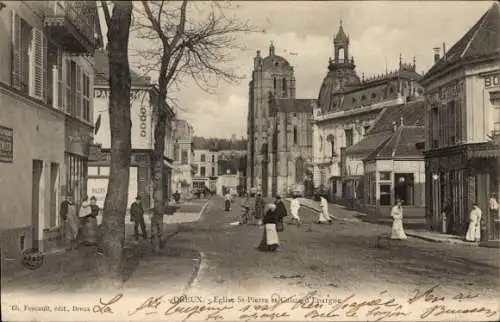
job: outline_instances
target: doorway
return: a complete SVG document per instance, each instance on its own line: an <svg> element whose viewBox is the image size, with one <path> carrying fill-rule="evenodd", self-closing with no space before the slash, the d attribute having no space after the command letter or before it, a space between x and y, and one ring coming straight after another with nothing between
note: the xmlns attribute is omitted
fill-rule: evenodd
<svg viewBox="0 0 500 322"><path fill-rule="evenodd" d="M32 226L32 246L33 250L39 250L40 235L39 234L39 220L40 210L41 198L43 194L42 181L43 161L39 160L33 160L32 163Z"/></svg>
<svg viewBox="0 0 500 322"><path fill-rule="evenodd" d="M59 163L51 163L51 167L50 196L50 200L49 223L49 227L56 227L58 223L57 220L58 191L59 191L58 187L59 175Z"/></svg>
<svg viewBox="0 0 500 322"><path fill-rule="evenodd" d="M394 178L394 186L395 200L399 199L403 201L405 205L414 206L414 173L395 173Z"/></svg>

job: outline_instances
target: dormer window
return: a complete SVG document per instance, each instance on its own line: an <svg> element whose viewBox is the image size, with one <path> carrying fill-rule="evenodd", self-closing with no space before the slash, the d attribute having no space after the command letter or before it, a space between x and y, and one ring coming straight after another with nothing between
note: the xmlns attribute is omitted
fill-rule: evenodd
<svg viewBox="0 0 500 322"><path fill-rule="evenodd" d="M376 93L372 93L371 98L372 96L372 100L373 99L377 97Z"/></svg>
<svg viewBox="0 0 500 322"><path fill-rule="evenodd" d="M356 103L357 99L356 101L356 98L353 97L352 99L352 103Z"/></svg>
<svg viewBox="0 0 500 322"><path fill-rule="evenodd" d="M275 63L274 61L274 66L278 67L279 65L280 64L276 61Z"/></svg>
<svg viewBox="0 0 500 322"><path fill-rule="evenodd" d="M361 99L362 101L366 100L366 96L364 95L362 95Z"/></svg>

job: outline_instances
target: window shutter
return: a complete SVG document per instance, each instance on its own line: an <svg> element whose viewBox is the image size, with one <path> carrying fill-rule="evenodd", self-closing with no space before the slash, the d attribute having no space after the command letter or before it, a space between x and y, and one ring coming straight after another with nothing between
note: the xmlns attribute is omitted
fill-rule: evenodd
<svg viewBox="0 0 500 322"><path fill-rule="evenodd" d="M11 59L12 63L11 70L11 83L12 87L18 90L21 90L21 19L13 9L11 12L12 22L11 20L12 32L12 55Z"/></svg>
<svg viewBox="0 0 500 322"><path fill-rule="evenodd" d="M76 68L76 83L75 98L76 116L80 118L82 117L82 99L83 101L82 93L83 75L81 66L77 65Z"/></svg>
<svg viewBox="0 0 500 322"><path fill-rule="evenodd" d="M58 47L57 61L58 77L57 81L58 91L58 108L62 111L64 111L65 91L64 82L65 72L65 68L63 54L62 50Z"/></svg>
<svg viewBox="0 0 500 322"><path fill-rule="evenodd" d="M43 35L41 31L33 27L32 37L31 56L31 66L30 95L38 99L43 100L44 96L44 55L44 39Z"/></svg>

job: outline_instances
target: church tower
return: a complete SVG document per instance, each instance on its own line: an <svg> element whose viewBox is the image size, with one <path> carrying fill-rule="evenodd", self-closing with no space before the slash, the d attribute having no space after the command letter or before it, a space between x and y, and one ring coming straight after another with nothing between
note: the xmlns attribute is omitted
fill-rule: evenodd
<svg viewBox="0 0 500 322"><path fill-rule="evenodd" d="M333 41L334 49L334 57L333 61L330 59L328 68L336 77L335 87L339 92L344 91L354 86L358 86L360 83L358 76L356 75L354 58L351 56L349 59L349 43L350 41L343 28L341 20L339 29Z"/></svg>
<svg viewBox="0 0 500 322"><path fill-rule="evenodd" d="M263 58L260 50L255 54L252 75L252 79L249 84L249 102L247 120L247 135L248 139L247 150L248 161L247 164L247 188L248 192L252 188L259 190L266 196L270 194L272 166L272 134L274 122L273 112L271 114L269 100L273 97L277 99L295 99L295 78L293 68L286 59L276 54L276 48L271 41L267 57Z"/></svg>
<svg viewBox="0 0 500 322"><path fill-rule="evenodd" d="M349 45L350 41L348 36L345 32L341 20L340 23L339 29L333 40L334 57L329 59L328 72L321 87L318 99L320 109L324 111L331 111L337 109L341 104L337 100L332 98L335 94L341 93L359 86L361 82L355 71L355 65L354 58L349 56Z"/></svg>

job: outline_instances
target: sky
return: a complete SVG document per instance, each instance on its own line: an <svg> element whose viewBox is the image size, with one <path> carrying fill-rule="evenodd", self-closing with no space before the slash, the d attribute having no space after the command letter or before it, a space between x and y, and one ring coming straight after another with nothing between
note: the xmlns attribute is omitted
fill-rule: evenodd
<svg viewBox="0 0 500 322"><path fill-rule="evenodd" d="M274 42L277 54L288 60L295 69L297 98L317 98L322 81L326 75L328 60L333 54L333 38L338 31L340 19L350 39L349 55L354 57L357 73L366 77L396 69L401 55L404 61L411 62L415 56L417 72L427 72L433 63L433 48L445 44L447 50L465 34L491 5L492 1L449 1L445 2L431 1L392 1L388 2L368 1L361 2L353 1L346 2L330 1L317 2L281 1L272 2L264 1L242 2L232 2L227 14L245 20L262 32L239 35L237 42L246 48L232 54L236 58L229 64L243 79L236 84L220 83L214 93L209 94L198 88L194 81L185 79L184 86L173 95L182 109L177 111L179 118L186 119L193 127L196 135L207 137L230 138L234 133L239 137L247 137L248 83L251 79L254 58L257 50L261 50L263 55L267 57L270 41ZM104 38L106 35L106 27L102 22ZM130 39L132 46L136 40Z"/></svg>

